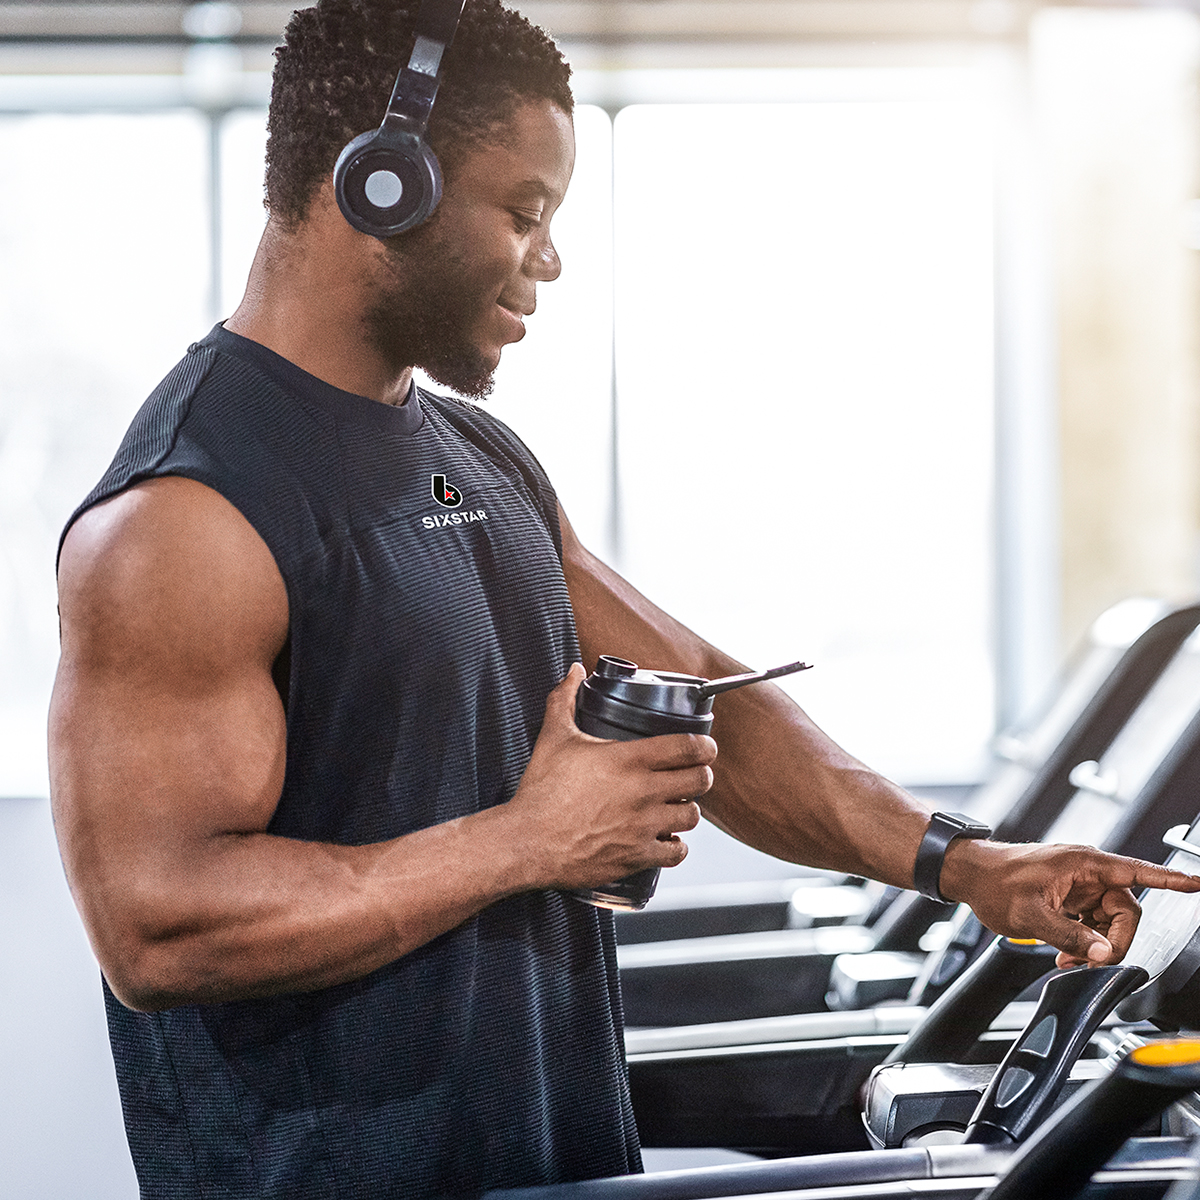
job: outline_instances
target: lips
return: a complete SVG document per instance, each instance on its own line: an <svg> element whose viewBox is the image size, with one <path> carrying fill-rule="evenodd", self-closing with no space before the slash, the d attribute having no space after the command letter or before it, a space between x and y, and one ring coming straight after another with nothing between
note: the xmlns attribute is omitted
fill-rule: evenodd
<svg viewBox="0 0 1200 1200"><path fill-rule="evenodd" d="M498 301L497 306L508 320L516 336L510 340L520 340L525 334L524 316L531 315L533 309L527 311L512 308Z"/></svg>
<svg viewBox="0 0 1200 1200"><path fill-rule="evenodd" d="M496 302L507 311L518 317L528 317L534 313L536 306L536 302L531 302L528 307L505 302L502 298Z"/></svg>

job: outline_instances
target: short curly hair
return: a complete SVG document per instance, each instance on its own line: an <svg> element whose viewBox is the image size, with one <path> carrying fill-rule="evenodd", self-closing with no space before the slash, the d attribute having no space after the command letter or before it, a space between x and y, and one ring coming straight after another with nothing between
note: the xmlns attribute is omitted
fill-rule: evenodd
<svg viewBox="0 0 1200 1200"><path fill-rule="evenodd" d="M414 27L420 0L320 0L294 13L276 55L268 120L266 203L271 216L293 229L305 220L314 193L331 173L341 149L355 136L380 124L400 66L407 62L414 42ZM443 58L441 80L426 139L449 177L462 152L509 118L519 102L546 98L571 115L570 67L546 33L496 0L468 0L454 39Z"/></svg>

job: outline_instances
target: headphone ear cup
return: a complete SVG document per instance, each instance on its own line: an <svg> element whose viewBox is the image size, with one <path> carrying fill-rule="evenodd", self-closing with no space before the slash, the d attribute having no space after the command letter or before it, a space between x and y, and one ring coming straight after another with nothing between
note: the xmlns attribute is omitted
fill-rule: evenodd
<svg viewBox="0 0 1200 1200"><path fill-rule="evenodd" d="M442 176L436 157L423 140L415 135L394 129L381 128L360 135L347 145L340 154L334 169L335 194L340 209L352 227L375 238L386 238L405 231L427 220L441 200Z"/></svg>

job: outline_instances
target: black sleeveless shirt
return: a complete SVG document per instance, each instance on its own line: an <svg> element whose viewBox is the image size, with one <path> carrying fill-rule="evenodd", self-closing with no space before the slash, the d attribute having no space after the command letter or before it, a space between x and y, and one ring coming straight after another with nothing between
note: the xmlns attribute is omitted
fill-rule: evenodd
<svg viewBox="0 0 1200 1200"><path fill-rule="evenodd" d="M283 791L268 831L285 837L348 844L377 842L505 802L517 787L541 722L546 696L579 654L564 578L555 495L535 458L503 424L473 406L415 390L395 408L326 385L270 351L217 326L165 379L136 417L110 469L79 511L147 477L185 476L217 490L241 511L271 550L287 588L291 628L276 677L287 711L287 763ZM104 989L127 1130L144 1200L335 1200L473 1196L487 1188L580 1179L641 1169L621 1045L621 1016L611 915L549 891L510 898L366 978L318 992L143 1013L128 1010Z"/></svg>

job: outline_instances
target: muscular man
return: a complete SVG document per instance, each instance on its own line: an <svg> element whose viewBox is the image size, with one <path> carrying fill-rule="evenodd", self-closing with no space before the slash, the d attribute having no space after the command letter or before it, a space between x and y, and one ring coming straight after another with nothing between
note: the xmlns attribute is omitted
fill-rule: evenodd
<svg viewBox="0 0 1200 1200"><path fill-rule="evenodd" d="M145 404L107 474L70 523L59 558L63 652L51 717L53 809L69 879L103 972L111 1037L133 1155L145 1198L435 1197L638 1170L639 1154L624 1076L612 917L563 894L652 865L677 865L701 811L745 842L785 858L909 886L929 810L832 744L782 692L764 685L719 698L713 740L681 735L617 744L582 735L571 718L582 666L603 652L713 678L740 667L650 604L578 543L541 469L516 437L478 407L413 388L414 365L463 394L483 397L504 345L521 339L539 284L560 274L549 226L568 186L574 155L568 70L549 40L495 0L471 0L447 60L429 135L446 175L445 198L426 225L382 241L353 230L336 207L329 175L341 146L376 122L412 41L413 4L327 0L294 16L278 60L270 114L267 227L241 307L189 353ZM1137 922L1133 886L1200 887L1192 878L1084 849L955 841L945 856L940 887L1000 932L1050 940L1075 962L1119 959Z"/></svg>

